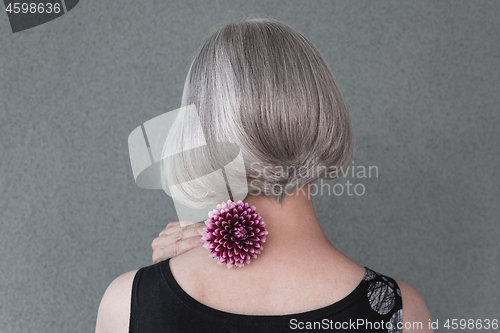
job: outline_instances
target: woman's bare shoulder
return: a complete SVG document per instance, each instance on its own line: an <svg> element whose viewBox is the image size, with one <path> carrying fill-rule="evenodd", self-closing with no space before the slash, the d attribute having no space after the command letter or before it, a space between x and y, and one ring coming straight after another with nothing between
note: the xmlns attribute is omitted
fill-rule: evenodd
<svg viewBox="0 0 500 333"><path fill-rule="evenodd" d="M427 332L433 332L433 330L429 328L429 322L431 318L429 311L420 293L410 285L397 279L396 281L401 291L403 306L403 321L405 325L402 333L420 332L418 333Z"/></svg>
<svg viewBox="0 0 500 333"><path fill-rule="evenodd" d="M118 276L107 288L101 301L98 312L95 333L106 333L111 332L116 333L125 332L123 333L129 332L130 309L132 286L134 278L138 270L134 270Z"/></svg>

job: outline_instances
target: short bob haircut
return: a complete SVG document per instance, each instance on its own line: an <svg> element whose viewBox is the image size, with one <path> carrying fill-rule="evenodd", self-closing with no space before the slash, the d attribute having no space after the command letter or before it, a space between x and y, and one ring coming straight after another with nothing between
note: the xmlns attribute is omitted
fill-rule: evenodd
<svg viewBox="0 0 500 333"><path fill-rule="evenodd" d="M207 144L211 142L230 142L238 145L243 156L248 184L248 193L255 195L261 194L272 197L281 202L293 191L313 182L318 178L331 179L338 177L338 170L349 165L352 157L352 131L347 110L331 70L317 49L302 35L283 23L269 19L251 19L222 26L206 40L192 62L185 83L181 106L195 105ZM186 145L186 141L199 141L200 137L190 136L187 120L177 119L169 134L170 142L163 150L183 151L178 147L172 148L172 139L185 148L197 147L203 143ZM199 189L185 189L184 196L203 197L207 200L207 194L227 190L225 186L217 190L215 184L198 182ZM187 162L170 168L168 172L187 172L191 165ZM168 192L166 177L162 168L162 187ZM188 198L194 206L202 202L192 198Z"/></svg>

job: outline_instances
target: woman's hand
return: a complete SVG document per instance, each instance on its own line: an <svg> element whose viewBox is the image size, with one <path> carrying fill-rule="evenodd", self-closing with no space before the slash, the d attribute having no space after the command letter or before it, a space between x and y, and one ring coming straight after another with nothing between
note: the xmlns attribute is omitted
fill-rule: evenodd
<svg viewBox="0 0 500 333"><path fill-rule="evenodd" d="M152 257L154 264L176 256L188 251L203 244L202 239L201 241L202 233L207 226L201 222L185 221L181 221L179 222L170 222L165 229L161 231L158 237L153 240L152 245L153 253Z"/></svg>

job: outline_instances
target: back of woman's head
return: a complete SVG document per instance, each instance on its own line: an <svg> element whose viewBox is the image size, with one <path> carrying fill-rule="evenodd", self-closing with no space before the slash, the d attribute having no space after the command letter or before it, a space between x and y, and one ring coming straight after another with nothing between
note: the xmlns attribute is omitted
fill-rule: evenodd
<svg viewBox="0 0 500 333"><path fill-rule="evenodd" d="M306 38L283 23L266 19L252 19L223 26L208 38L192 62L185 84L182 102L183 106L195 105L206 142L229 142L237 144L241 150L245 165L249 194L264 194L280 201L295 190L320 178L336 178L338 169L349 164L352 156L352 145L351 128L346 108L331 71L319 52ZM175 129L181 131L172 135L189 138L189 129L182 130L180 121ZM212 184L203 184L209 187L209 192L219 191Z"/></svg>

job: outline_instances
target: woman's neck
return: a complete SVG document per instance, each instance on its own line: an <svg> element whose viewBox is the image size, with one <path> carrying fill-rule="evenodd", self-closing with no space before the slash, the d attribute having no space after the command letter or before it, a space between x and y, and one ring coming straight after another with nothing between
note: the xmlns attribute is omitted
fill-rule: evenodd
<svg viewBox="0 0 500 333"><path fill-rule="evenodd" d="M249 205L254 206L265 222L268 233L263 251L246 266L229 269L224 265L217 265L214 258L210 258L207 249L200 247L172 259L170 265L175 278L183 289L192 297L207 305L223 311L244 314L288 314L320 308L344 297L356 287L365 274L364 268L358 265L344 255L331 244L320 226L308 191L304 189L289 196L282 204L266 196L248 196L245 200ZM233 289L237 294L224 292ZM247 302L238 301L243 297Z"/></svg>
<svg viewBox="0 0 500 333"><path fill-rule="evenodd" d="M278 203L275 199L261 195L257 196L247 196L244 201L255 208L266 224L266 228L268 232L262 253L247 266L245 270L264 269L268 270L281 265L281 270L287 266L294 267L300 262L304 267L316 264L325 260L329 260L333 257L345 257L331 243L321 228L315 212L310 193L310 186L306 186L287 197L284 202Z"/></svg>
<svg viewBox="0 0 500 333"><path fill-rule="evenodd" d="M302 190L298 190L284 200L284 202L278 203L275 199L261 195L259 196L247 196L245 200L249 205L254 206L265 222L268 233L262 254L263 257L265 253L286 251L287 255L294 255L289 252L295 250L302 251L306 245L309 250L313 246L333 246L329 241L322 229L316 215L310 194L310 186L305 186ZM283 253L276 253L282 257Z"/></svg>

